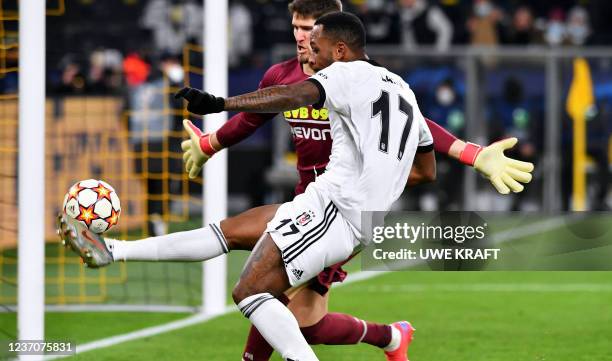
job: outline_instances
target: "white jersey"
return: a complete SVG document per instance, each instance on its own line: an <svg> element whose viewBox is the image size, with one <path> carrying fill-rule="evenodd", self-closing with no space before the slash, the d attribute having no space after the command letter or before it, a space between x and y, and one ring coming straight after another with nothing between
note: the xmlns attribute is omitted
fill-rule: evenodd
<svg viewBox="0 0 612 361"><path fill-rule="evenodd" d="M318 86L321 92L321 101L315 107L325 106L329 111L332 141L332 149L327 170L311 185L326 194L353 228L353 232L360 242L364 241L361 230L361 211L388 211L406 187L408 178L416 153L430 151L433 147L433 139L418 106L413 92L401 77L380 66L364 61L348 62L336 62L308 79Z"/></svg>

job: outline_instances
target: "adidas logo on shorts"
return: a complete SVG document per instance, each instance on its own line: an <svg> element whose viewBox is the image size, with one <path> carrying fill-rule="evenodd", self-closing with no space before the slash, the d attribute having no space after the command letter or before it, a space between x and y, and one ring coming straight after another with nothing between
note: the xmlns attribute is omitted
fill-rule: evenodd
<svg viewBox="0 0 612 361"><path fill-rule="evenodd" d="M304 272L305 271L301 270L293 269L292 272L293 274L296 278L298 280L301 278Z"/></svg>

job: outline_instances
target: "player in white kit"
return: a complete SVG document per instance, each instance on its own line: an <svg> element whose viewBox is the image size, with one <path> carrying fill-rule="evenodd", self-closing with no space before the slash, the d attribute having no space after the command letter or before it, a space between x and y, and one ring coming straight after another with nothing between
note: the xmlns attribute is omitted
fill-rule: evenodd
<svg viewBox="0 0 612 361"><path fill-rule="evenodd" d="M348 13L333 13L321 17L316 23L311 36L312 56L311 65L318 72L308 80L294 85L269 87L252 93L225 99L206 94L209 113L224 111L277 112L309 105L318 108L325 106L329 109L333 145L327 171L308 186L305 192L280 207L253 251L233 292L233 298L243 313L285 360L309 361L318 359L301 333L294 317L288 309L275 298L292 286L297 286L317 275L325 267L346 259L361 244L365 243L361 226L361 211L387 211L406 187L411 168L425 180L435 179L435 163L432 137L417 104L414 94L400 77L384 68L368 61L365 52L365 31L358 17ZM188 167L195 160L187 156Z"/></svg>
<svg viewBox="0 0 612 361"><path fill-rule="evenodd" d="M299 284L302 279L310 279L319 273L312 273L329 262L341 261L357 244L365 242L361 230L362 211L388 211L404 190L416 154L433 152L432 137L416 102L415 95L401 78L382 67L365 60L349 62L336 62L316 74L308 80L319 88L321 99L314 107L323 107L323 101L330 111L330 121L333 143L327 171L291 202L283 204L267 227L267 231L281 251L291 285ZM318 49L312 47L315 55Z"/></svg>

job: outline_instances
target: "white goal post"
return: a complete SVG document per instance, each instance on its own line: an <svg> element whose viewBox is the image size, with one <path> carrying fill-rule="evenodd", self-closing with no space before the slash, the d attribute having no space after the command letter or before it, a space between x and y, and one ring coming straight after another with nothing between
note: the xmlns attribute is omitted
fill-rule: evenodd
<svg viewBox="0 0 612 361"><path fill-rule="evenodd" d="M18 318L17 327L19 340L44 340L44 297L45 293L44 276L44 244L44 222L32 220L32 210L36 210L36 219L44 221L45 183L45 34L45 2L38 0L21 0L19 4L19 37L20 41L19 54L19 106L18 199ZM42 356L22 356L21 359L36 360Z"/></svg>
<svg viewBox="0 0 612 361"><path fill-rule="evenodd" d="M45 102L46 3L39 0L21 0L19 4L19 32L20 50L19 59L18 194L18 263L17 268L18 286L16 307L11 305L7 310L17 310L18 340L44 340L45 288L45 223L33 221L31 210L37 210L36 219L48 219L49 215L41 214L45 209ZM227 96L228 82L228 0L205 0L204 5L204 46L205 90L219 96ZM224 219L227 215L227 152L220 152L204 168L203 215L204 225ZM202 292L200 312L209 315L218 315L227 309L227 262L226 255L203 263ZM193 305L172 305L128 304L110 305L90 304L70 305L47 305L47 311L111 311L176 312L197 311ZM205 131L217 130L227 119L227 113L206 116L204 123ZM39 359L37 355L26 359Z"/></svg>
<svg viewBox="0 0 612 361"><path fill-rule="evenodd" d="M205 0L204 21L204 90L217 96L226 97L228 92L228 0ZM227 215L227 150L218 154L208 162L204 168L203 215L204 225L224 219ZM224 255L203 263L203 303L202 312L209 314L221 314L226 307L227 257ZM204 116L204 128L206 132L214 132L227 121L227 112Z"/></svg>

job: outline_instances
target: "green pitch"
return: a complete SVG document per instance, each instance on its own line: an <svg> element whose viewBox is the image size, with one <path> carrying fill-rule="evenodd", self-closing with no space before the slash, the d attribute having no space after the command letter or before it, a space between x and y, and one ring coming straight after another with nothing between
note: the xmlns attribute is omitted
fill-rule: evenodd
<svg viewBox="0 0 612 361"><path fill-rule="evenodd" d="M330 307L332 311L345 312L370 320L385 322L409 319L417 329L411 351L411 360L505 360L509 361L522 360L612 360L612 307L612 281L609 272L495 272L461 273L395 272L334 290ZM85 353L73 358L79 360L157 359L162 360L239 360L249 323L239 314L233 313L205 323L180 330ZM107 332L110 323L117 325L115 332L124 332L131 328L132 316L112 314L68 314L47 324L49 334L76 337L86 324L89 331L102 337L101 326ZM320 346L315 349L322 360L383 360L382 352L368 345L352 346ZM150 322L154 319L163 323L160 315L145 314L140 316Z"/></svg>
<svg viewBox="0 0 612 361"><path fill-rule="evenodd" d="M612 360L612 272L428 272L412 271L387 273L365 281L354 283L332 290L330 311L349 313L367 320L387 323L404 319L411 321L417 330L410 351L411 361L465 360L508 361L524 360L543 361ZM239 314L235 312L201 324L159 335L87 352L70 359L87 360L239 360L250 323ZM188 315L182 314L116 313L49 313L46 322L47 336L84 343L179 319ZM382 351L368 345L351 346L318 346L315 350L322 360L385 360ZM510 240L515 249L532 249L536 241L543 250L547 240L554 240L568 229L562 228ZM592 252L609 262L611 254L606 242L596 243L597 238L584 237L591 248L571 253L577 255ZM238 275L246 253L237 251L230 256L230 287ZM14 335L15 314L0 314L4 339ZM353 272L360 268L359 259L349 264ZM596 222L608 225L611 219L607 217ZM155 269L155 264L149 264L148 274ZM597 224L589 224L588 229L594 229ZM602 240L611 236L604 232Z"/></svg>

